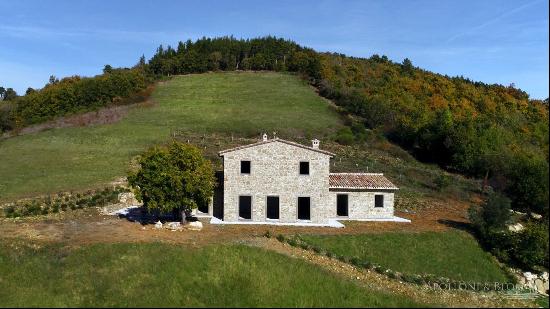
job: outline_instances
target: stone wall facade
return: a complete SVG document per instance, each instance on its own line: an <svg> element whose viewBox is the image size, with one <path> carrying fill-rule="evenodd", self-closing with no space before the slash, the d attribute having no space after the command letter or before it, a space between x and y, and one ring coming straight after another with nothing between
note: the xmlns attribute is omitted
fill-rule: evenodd
<svg viewBox="0 0 550 309"><path fill-rule="evenodd" d="M304 221L298 219L298 197L309 197L311 202L310 207L310 218L307 222L318 224L325 224L331 219L359 220L364 219L384 219L393 218L394 206L394 192L390 190L351 190L339 189L331 190L329 180L331 155L308 147L302 147L275 140L273 141L223 152L223 221L230 222L265 223L295 223ZM252 204L252 219L244 219L239 217L239 196L251 196ZM279 196L279 220L275 221L267 218L267 196ZM348 194L348 216L344 218L337 216L337 194ZM241 174L241 161L251 161L250 174ZM300 162L309 162L309 175L300 175ZM384 195L384 207L374 207L376 194Z"/></svg>
<svg viewBox="0 0 550 309"><path fill-rule="evenodd" d="M279 222L286 223L293 223L298 221L297 210L298 197L310 197L311 223L324 223L331 214L329 189L329 165L330 155L298 147L281 142L272 142L234 151L224 154L224 221L243 221L238 217L239 196L252 195L252 219L248 221L266 222L266 202L268 196L279 196ZM240 165L242 160L251 161L251 174L241 174ZM302 161L309 162L309 175L300 175L299 166Z"/></svg>
<svg viewBox="0 0 550 309"><path fill-rule="evenodd" d="M373 191L357 190L353 191L347 190L330 190L331 200L331 205L334 205L332 218L336 218L352 220L375 219L389 219L393 217L394 213L394 191ZM338 194L343 194L348 195L348 217L338 217L336 212L337 198ZM375 207L375 195L383 195L383 207Z"/></svg>

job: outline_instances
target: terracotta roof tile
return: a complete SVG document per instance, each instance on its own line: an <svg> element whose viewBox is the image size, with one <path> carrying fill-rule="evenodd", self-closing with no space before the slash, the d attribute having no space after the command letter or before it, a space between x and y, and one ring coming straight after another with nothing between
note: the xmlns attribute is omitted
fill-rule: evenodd
<svg viewBox="0 0 550 309"><path fill-rule="evenodd" d="M398 188L390 181L380 173L330 173L329 178L329 187L332 189L374 189L397 190Z"/></svg>

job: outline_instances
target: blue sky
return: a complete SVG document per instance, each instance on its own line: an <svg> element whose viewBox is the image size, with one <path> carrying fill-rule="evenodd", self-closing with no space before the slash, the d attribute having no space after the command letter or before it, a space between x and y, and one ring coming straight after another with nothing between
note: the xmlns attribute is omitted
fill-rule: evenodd
<svg viewBox="0 0 550 309"><path fill-rule="evenodd" d="M443 74L460 75L488 83L513 84L528 92L532 98L547 98L549 93L548 0L489 1L449 0L414 1L344 1L209 1L30 1L0 1L0 85L24 92L27 87L41 88L52 74L61 77L75 74L88 76L100 73L103 65L128 66L134 65L142 54L149 58L159 44L176 46L179 40L228 35L245 38L273 35L291 39L320 51L333 51L366 58L374 54L387 55L390 59L400 62L407 57L417 66Z"/></svg>

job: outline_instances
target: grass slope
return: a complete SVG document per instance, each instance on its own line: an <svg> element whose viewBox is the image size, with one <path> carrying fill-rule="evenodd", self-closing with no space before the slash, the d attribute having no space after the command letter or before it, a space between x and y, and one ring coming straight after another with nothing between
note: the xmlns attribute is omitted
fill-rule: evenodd
<svg viewBox="0 0 550 309"><path fill-rule="evenodd" d="M53 307L173 307L340 307L398 307L419 305L407 299L362 288L351 282L328 273L318 267L302 261L260 249L243 246L214 246L191 250L188 248L156 243L158 244L137 244L95 245L73 250L53 247L39 249L0 247L0 307L7 307Z"/></svg>
<svg viewBox="0 0 550 309"><path fill-rule="evenodd" d="M245 135L256 135L263 131L269 132L276 131L282 134L315 134L326 135L341 124L338 115L303 81L294 75L275 73L214 73L176 77L165 83L161 83L153 94L153 98L158 104L153 107L141 107L132 109L122 121L112 124L88 127L55 129L0 141L0 200L7 200L23 196L72 189L82 189L108 182L119 176L125 175L129 159L151 145L165 141L170 138L171 132L214 133Z"/></svg>
<svg viewBox="0 0 550 309"><path fill-rule="evenodd" d="M487 253L483 251L473 237L463 232L453 231L451 232L398 233L390 233L359 235L328 236L304 235L304 239L307 243L321 247L336 254L351 257L355 256L393 270L410 274L432 274L458 280L480 282L509 282L503 272Z"/></svg>

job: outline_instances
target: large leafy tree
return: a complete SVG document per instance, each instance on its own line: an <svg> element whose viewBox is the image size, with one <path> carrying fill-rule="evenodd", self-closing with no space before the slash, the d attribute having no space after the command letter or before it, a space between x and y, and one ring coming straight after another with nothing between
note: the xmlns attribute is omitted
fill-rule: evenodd
<svg viewBox="0 0 550 309"><path fill-rule="evenodd" d="M208 204L212 196L215 183L214 172L210 161L204 158L200 150L194 146L173 141L169 146L152 148L145 152L139 159L139 169L128 176L130 185L134 187L138 199L143 201L145 207L149 210L157 210L163 213L176 213L181 216L182 221L185 222L186 217L190 215L191 210L199 206Z"/></svg>
<svg viewBox="0 0 550 309"><path fill-rule="evenodd" d="M17 93L16 92L13 88L8 88L0 87L0 102L1 100L8 101L13 100L18 97Z"/></svg>

